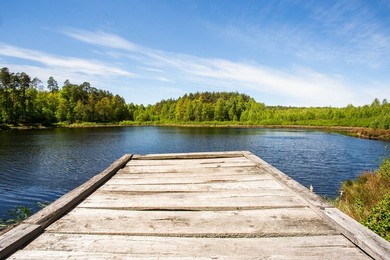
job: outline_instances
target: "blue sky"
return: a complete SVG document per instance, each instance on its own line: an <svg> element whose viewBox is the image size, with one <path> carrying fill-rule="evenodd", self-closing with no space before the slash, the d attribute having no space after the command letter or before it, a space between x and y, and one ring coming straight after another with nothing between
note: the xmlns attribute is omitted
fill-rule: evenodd
<svg viewBox="0 0 390 260"><path fill-rule="evenodd" d="M76 85L88 81L95 87L107 90L137 104L154 104L162 99L176 98L186 93L201 91L236 91L247 94L268 105L319 106L340 106L370 104L374 98L390 99L390 1L319 0L291 1L260 0L256 1L222 0L193 1L189 0L138 0L65 0L59 1L45 0L0 0L0 67L7 67L13 72L24 72L45 82L52 75L61 87L66 78Z"/></svg>

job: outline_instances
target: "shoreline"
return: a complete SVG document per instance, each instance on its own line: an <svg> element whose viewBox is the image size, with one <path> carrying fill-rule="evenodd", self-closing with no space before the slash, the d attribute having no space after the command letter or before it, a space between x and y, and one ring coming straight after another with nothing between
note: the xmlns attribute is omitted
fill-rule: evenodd
<svg viewBox="0 0 390 260"><path fill-rule="evenodd" d="M92 128L115 127L141 127L145 126L168 127L197 127L220 128L231 128L276 129L316 130L338 132L350 136L363 139L390 141L390 130L359 127L333 126L321 126L299 125L254 125L242 124L244 125L236 124L217 124L213 123L201 124L194 124L156 123L139 123L135 122L130 124L113 123L107 124L94 123L78 124L64 124L49 126L36 125L16 126L0 126L0 130L31 130L42 129L65 128Z"/></svg>

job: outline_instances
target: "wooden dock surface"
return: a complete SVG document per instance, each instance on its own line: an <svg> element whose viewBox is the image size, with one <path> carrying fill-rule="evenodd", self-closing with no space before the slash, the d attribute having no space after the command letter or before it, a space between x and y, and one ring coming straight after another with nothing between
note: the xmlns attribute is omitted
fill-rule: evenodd
<svg viewBox="0 0 390 260"><path fill-rule="evenodd" d="M249 152L208 153L144 155L124 156L109 168L82 186L66 195L0 238L0 257L7 255L14 259L239 259L390 259L390 244L326 203L320 198L276 169Z"/></svg>

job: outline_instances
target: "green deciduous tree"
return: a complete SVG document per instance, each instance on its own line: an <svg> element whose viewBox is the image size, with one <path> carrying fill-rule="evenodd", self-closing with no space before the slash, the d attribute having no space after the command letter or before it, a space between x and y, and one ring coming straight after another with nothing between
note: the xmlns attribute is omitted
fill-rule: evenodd
<svg viewBox="0 0 390 260"><path fill-rule="evenodd" d="M59 87L57 81L51 76L50 76L47 82L47 88L49 91L55 93L53 92L57 92L59 91Z"/></svg>

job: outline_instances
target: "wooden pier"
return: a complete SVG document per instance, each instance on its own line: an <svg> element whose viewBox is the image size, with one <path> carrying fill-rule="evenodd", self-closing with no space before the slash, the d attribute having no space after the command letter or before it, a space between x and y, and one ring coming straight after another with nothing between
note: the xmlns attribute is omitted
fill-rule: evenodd
<svg viewBox="0 0 390 260"><path fill-rule="evenodd" d="M233 152L142 155L126 155L114 162L109 168L31 217L7 233L0 237L0 258L23 259L233 259L390 259L390 244L386 241L325 202L319 197L281 172L249 152Z"/></svg>

